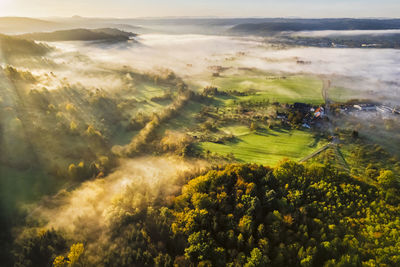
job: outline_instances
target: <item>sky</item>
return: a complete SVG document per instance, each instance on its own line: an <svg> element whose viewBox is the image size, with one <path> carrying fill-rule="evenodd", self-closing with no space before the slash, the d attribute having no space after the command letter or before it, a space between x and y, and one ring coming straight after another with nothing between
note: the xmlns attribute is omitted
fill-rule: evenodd
<svg viewBox="0 0 400 267"><path fill-rule="evenodd" d="M344 17L400 17L400 0L395 0L0 0L0 16L50 17L54 16L65 17L76 15L88 17L113 17L124 18L147 17L184 16L207 16L230 17Z"/></svg>

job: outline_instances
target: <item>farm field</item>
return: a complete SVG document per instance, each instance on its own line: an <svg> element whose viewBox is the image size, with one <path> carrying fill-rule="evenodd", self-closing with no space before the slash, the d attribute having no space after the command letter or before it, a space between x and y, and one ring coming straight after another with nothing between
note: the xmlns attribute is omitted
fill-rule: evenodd
<svg viewBox="0 0 400 267"><path fill-rule="evenodd" d="M231 76L215 78L212 83L212 85L218 87L223 91L234 90L241 92L253 91L256 93L239 98L242 100L252 100L257 101L268 100L271 102L292 103L297 102L303 102L313 104L321 104L323 100L321 92L322 82L319 78L309 76L298 75L294 76L283 77L275 76L269 77L265 76Z"/></svg>
<svg viewBox="0 0 400 267"><path fill-rule="evenodd" d="M243 126L239 126L235 127L228 127L223 130L231 133L237 137L237 140L233 142L225 144L220 144L209 142L200 143L200 147L205 150L222 155L226 155L232 153L239 162L249 162L273 166L283 159L288 158L294 160L299 160L309 154L323 145L323 142L315 141L312 135L309 131L295 130L275 130L251 132Z"/></svg>
<svg viewBox="0 0 400 267"><path fill-rule="evenodd" d="M364 95L358 91L353 89L341 87L331 87L329 90L328 95L329 93L329 99L335 102L339 102L343 103L352 99L357 99L361 98L362 100L363 96L365 99L365 93Z"/></svg>

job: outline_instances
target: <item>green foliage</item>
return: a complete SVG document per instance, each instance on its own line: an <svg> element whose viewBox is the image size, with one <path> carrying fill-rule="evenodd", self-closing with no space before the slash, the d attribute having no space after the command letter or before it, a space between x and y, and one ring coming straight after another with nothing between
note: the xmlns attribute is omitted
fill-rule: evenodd
<svg viewBox="0 0 400 267"><path fill-rule="evenodd" d="M16 250L15 255L15 266L19 266L23 267L30 266L52 266L52 264L57 255L63 252L67 247L66 240L60 234L53 230L49 230L45 231L42 231L38 233L35 232L21 238L17 242Z"/></svg>
<svg viewBox="0 0 400 267"><path fill-rule="evenodd" d="M308 167L291 162L286 162L273 170L255 165L229 165L224 169L212 171L205 175L190 181L182 190L182 195L175 199L175 222L172 226L174 233L187 236L186 256L193 264L208 260L214 266L236 265L257 266L324 266L356 266L373 261L380 264L396 265L398 260L396 255L400 250L397 237L400 225L392 220L400 221L399 209L388 204L379 197L378 190L365 184L359 183L347 175L339 173L332 168L315 165ZM388 232L395 234L384 240L382 236L388 237ZM385 218L391 218L389 222L385 222ZM218 255L218 251L225 252Z"/></svg>
<svg viewBox="0 0 400 267"><path fill-rule="evenodd" d="M78 267L85 266L83 259L84 247L85 246L81 243L76 243L71 246L68 254L67 257L62 256L58 256L54 259L53 266L56 267Z"/></svg>
<svg viewBox="0 0 400 267"><path fill-rule="evenodd" d="M56 257L66 251L65 241L54 233L21 240L19 253L16 254L19 262L29 263L28 259L36 262L35 255L41 255L40 262L53 262L59 266L69 266L73 261L96 266L291 266L398 266L400 262L400 207L392 205L385 192L394 192L360 182L332 167L317 164L305 165L287 161L273 169L253 164L233 164L219 167L188 181L173 201L173 206L166 207L163 199L167 196L156 196L145 186L134 190L130 188L124 195L113 201L114 208L109 225L108 235L104 241L84 253L82 244L73 245L68 256ZM391 177L391 172L382 172L382 182Z"/></svg>
<svg viewBox="0 0 400 267"><path fill-rule="evenodd" d="M397 188L400 186L398 181L395 176L393 172L389 170L382 170L377 178L378 183L385 189L393 188Z"/></svg>

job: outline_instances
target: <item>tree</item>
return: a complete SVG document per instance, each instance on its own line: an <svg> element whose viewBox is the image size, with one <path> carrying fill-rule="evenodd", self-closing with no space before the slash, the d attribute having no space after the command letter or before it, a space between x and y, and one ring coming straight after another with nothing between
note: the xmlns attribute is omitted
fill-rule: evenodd
<svg viewBox="0 0 400 267"><path fill-rule="evenodd" d="M258 129L258 125L254 122L251 122L250 126L250 130L252 131L256 131Z"/></svg>
<svg viewBox="0 0 400 267"><path fill-rule="evenodd" d="M15 257L16 259L15 266L51 266L51 265L56 257L56 255L62 253L67 248L65 239L58 233L54 230L47 230L36 233L33 233L29 236L18 241L18 245Z"/></svg>
<svg viewBox="0 0 400 267"><path fill-rule="evenodd" d="M214 253L216 246L213 239L212 239L210 234L203 230L203 231L193 233L189 236L188 241L188 246L185 250L185 254L187 258L188 258L193 262L199 263L199 262L212 259L214 258Z"/></svg>
<svg viewBox="0 0 400 267"><path fill-rule="evenodd" d="M398 186L398 182L393 172L389 170L384 170L382 171L381 171L379 176L377 178L378 183L385 189L388 189L392 187L397 188Z"/></svg>
<svg viewBox="0 0 400 267"><path fill-rule="evenodd" d="M68 255L68 258L70 262L70 266L74 267L75 266L81 266L82 264L82 256L84 252L84 247L82 243L76 243L71 246L70 251Z"/></svg>
<svg viewBox="0 0 400 267"><path fill-rule="evenodd" d="M54 261L53 264L54 267L67 267L69 264L70 262L67 257L66 259L64 256L57 256Z"/></svg>
<svg viewBox="0 0 400 267"><path fill-rule="evenodd" d="M245 267L259 267L266 266L269 262L267 258L268 257L263 256L262 252L257 248L255 248L251 251L250 255L251 255L248 259L246 265L245 263Z"/></svg>
<svg viewBox="0 0 400 267"><path fill-rule="evenodd" d="M75 243L77 244L73 244L70 248L70 252L69 252L67 257L61 256L57 256L54 261L53 264L54 267L77 267L84 266L82 256L84 252L84 247L82 243Z"/></svg>

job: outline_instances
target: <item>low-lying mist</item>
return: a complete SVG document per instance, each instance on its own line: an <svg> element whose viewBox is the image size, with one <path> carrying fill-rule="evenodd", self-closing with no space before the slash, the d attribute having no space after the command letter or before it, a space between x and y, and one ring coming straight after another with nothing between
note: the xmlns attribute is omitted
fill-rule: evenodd
<svg viewBox="0 0 400 267"><path fill-rule="evenodd" d="M139 43L113 45L89 42L54 42L48 44L58 49L50 55L57 67L38 66L37 73L52 71L59 78L66 79L71 83L79 83L86 87L109 89L129 86L126 77L121 77L117 71L127 67L138 71L147 72L156 69L171 69L190 84L201 86L209 85L211 75L210 66L220 66L233 69L246 68L253 68L269 73L279 73L321 75L328 77L332 82L332 86L338 86L353 89L369 97L377 97L381 100L399 104L399 99L397 91L400 83L400 69L398 65L400 58L400 51L395 49L362 49L294 47L277 47L268 43L268 39L257 37L238 37L203 35L183 35L145 34L136 38ZM44 86L57 87L48 81Z"/></svg>
<svg viewBox="0 0 400 267"><path fill-rule="evenodd" d="M125 216L133 215L139 210L150 208L159 205L171 205L174 195L180 192L181 187L191 175L206 171L208 164L202 161L185 161L179 158L171 157L141 157L143 158L127 159L121 160L118 168L107 177L86 182L69 191L63 190L53 197L43 199L39 204L30 214L28 218L43 222L45 228L49 229L53 228L61 231L74 240L88 241L88 250L94 249L108 238L108 228L113 222Z"/></svg>

